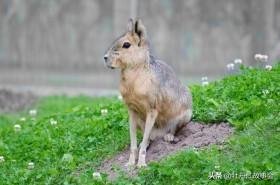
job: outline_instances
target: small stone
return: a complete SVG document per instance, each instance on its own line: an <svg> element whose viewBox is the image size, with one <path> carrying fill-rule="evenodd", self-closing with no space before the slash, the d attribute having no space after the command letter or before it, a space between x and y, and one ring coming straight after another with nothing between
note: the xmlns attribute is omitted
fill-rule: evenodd
<svg viewBox="0 0 280 185"><path fill-rule="evenodd" d="M202 132L198 132L193 135L194 138L201 137L205 134Z"/></svg>

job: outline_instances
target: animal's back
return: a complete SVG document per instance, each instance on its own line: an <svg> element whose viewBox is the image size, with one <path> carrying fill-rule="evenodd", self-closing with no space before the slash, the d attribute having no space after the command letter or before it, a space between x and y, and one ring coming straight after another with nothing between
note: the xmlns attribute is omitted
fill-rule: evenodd
<svg viewBox="0 0 280 185"><path fill-rule="evenodd" d="M154 73L160 85L160 92L165 93L163 96L167 96L175 101L178 101L182 103L187 103L189 108L191 108L192 102L192 97L190 91L187 86L184 86L177 77L175 73L171 67L169 65L162 61L157 59L152 59L150 63L151 69Z"/></svg>
<svg viewBox="0 0 280 185"><path fill-rule="evenodd" d="M190 92L188 88L182 85L182 84L171 67L167 64L160 60L154 59L152 56L150 63L150 70L154 73L156 78L159 83L159 87L157 96L160 100L158 101L159 103L158 107L159 111L158 121L157 121L160 125L167 124L162 122L167 122L171 119L181 114L192 107L192 97Z"/></svg>

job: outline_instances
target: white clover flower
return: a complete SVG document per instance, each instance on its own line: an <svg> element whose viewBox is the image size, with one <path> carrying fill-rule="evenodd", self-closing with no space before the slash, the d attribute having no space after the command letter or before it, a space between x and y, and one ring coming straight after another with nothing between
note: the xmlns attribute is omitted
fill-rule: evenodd
<svg viewBox="0 0 280 185"><path fill-rule="evenodd" d="M203 81L207 81L209 79L207 78L209 77L205 76L200 79Z"/></svg>
<svg viewBox="0 0 280 185"><path fill-rule="evenodd" d="M94 172L92 175L94 179L96 179L100 180L101 178L101 174L98 172Z"/></svg>
<svg viewBox="0 0 280 185"><path fill-rule="evenodd" d="M51 125L56 125L57 123L57 121L53 119L51 119L50 122Z"/></svg>
<svg viewBox="0 0 280 185"><path fill-rule="evenodd" d="M270 71L271 69L272 71L272 66L270 65L266 65L265 68L266 69Z"/></svg>
<svg viewBox="0 0 280 185"><path fill-rule="evenodd" d="M268 56L266 55L259 54L255 54L255 60L257 61L266 63L268 60Z"/></svg>
<svg viewBox="0 0 280 185"><path fill-rule="evenodd" d="M5 161L4 156L0 156L0 162L4 162Z"/></svg>
<svg viewBox="0 0 280 185"><path fill-rule="evenodd" d="M265 95L266 95L270 92L266 89L261 91L263 92L262 93Z"/></svg>
<svg viewBox="0 0 280 185"><path fill-rule="evenodd" d="M73 161L73 157L71 153L65 153L62 158L62 161L66 162L70 162Z"/></svg>
<svg viewBox="0 0 280 185"><path fill-rule="evenodd" d="M255 54L254 58L255 58L256 61L261 61L263 55L261 54Z"/></svg>
<svg viewBox="0 0 280 185"><path fill-rule="evenodd" d="M34 163L33 162L29 162L28 165L28 169L33 169L34 167Z"/></svg>
<svg viewBox="0 0 280 185"><path fill-rule="evenodd" d="M118 95L118 99L120 100L124 100L123 99L122 95Z"/></svg>
<svg viewBox="0 0 280 185"><path fill-rule="evenodd" d="M262 55L261 62L267 62L268 60L268 56L266 55Z"/></svg>
<svg viewBox="0 0 280 185"><path fill-rule="evenodd" d="M25 119L27 118L24 117L20 118L20 120L21 122L25 122L27 120Z"/></svg>
<svg viewBox="0 0 280 185"><path fill-rule="evenodd" d="M33 109L29 111L29 115L34 117L35 116L37 115L37 110L35 109Z"/></svg>
<svg viewBox="0 0 280 185"><path fill-rule="evenodd" d="M216 169L220 169L220 167L221 166L217 165L213 167Z"/></svg>
<svg viewBox="0 0 280 185"><path fill-rule="evenodd" d="M106 115L108 112L108 110L106 109L101 109L101 113L102 115Z"/></svg>
<svg viewBox="0 0 280 185"><path fill-rule="evenodd" d="M193 152L197 155L199 155L199 153L196 149L196 147Z"/></svg>
<svg viewBox="0 0 280 185"><path fill-rule="evenodd" d="M21 125L17 124L13 126L15 127L14 128L16 132L20 131L21 129Z"/></svg>
<svg viewBox="0 0 280 185"><path fill-rule="evenodd" d="M230 70L234 70L234 64L233 63L229 63L228 65L227 63L227 69Z"/></svg>
<svg viewBox="0 0 280 185"><path fill-rule="evenodd" d="M208 81L204 81L203 83L202 81L202 86L206 86L210 84L209 83Z"/></svg>
<svg viewBox="0 0 280 185"><path fill-rule="evenodd" d="M242 64L242 59L235 59L234 62L236 64Z"/></svg>

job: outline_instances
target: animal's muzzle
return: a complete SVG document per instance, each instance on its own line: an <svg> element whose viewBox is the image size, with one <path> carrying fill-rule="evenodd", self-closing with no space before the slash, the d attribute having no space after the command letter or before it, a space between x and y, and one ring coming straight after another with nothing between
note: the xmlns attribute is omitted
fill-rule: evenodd
<svg viewBox="0 0 280 185"><path fill-rule="evenodd" d="M107 64L108 57L107 53L105 56L104 54L104 59Z"/></svg>
<svg viewBox="0 0 280 185"><path fill-rule="evenodd" d="M111 65L111 60L109 59L109 55L107 54L104 55L105 64L108 68L113 69L115 68L112 66Z"/></svg>

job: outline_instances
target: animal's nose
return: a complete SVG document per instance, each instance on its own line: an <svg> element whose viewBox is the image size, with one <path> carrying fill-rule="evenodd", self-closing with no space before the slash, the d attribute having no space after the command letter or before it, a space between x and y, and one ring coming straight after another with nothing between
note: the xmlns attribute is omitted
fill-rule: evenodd
<svg viewBox="0 0 280 185"><path fill-rule="evenodd" d="M104 60L107 61L108 57L108 55L104 55Z"/></svg>

